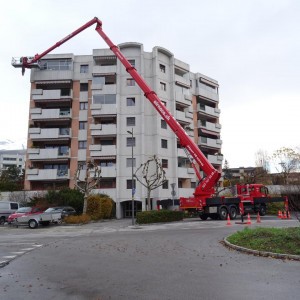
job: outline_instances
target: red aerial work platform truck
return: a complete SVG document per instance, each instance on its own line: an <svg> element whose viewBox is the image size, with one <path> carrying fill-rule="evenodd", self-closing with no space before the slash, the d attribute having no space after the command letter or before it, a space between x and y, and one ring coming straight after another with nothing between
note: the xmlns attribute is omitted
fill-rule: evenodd
<svg viewBox="0 0 300 300"><path fill-rule="evenodd" d="M146 82L124 56L116 45L114 45L107 35L102 31L102 22L96 17L91 20L43 52L32 57L28 57L24 56L18 59L12 58L12 66L22 69L22 74L24 74L26 68L40 68L39 60L53 50L58 47L89 27L95 24L95 29L107 44L132 77L143 91L145 96L150 102L176 135L181 145L184 149L194 168L199 181L199 183L194 192L193 196L188 198L180 197L180 208L184 210L194 210L198 212L201 219L205 220L209 217L213 219L220 219L225 220L229 213L230 219L235 219L238 214L244 215L246 213L251 211L258 212L263 216L266 212L266 204L272 202L284 202L286 212L288 209L288 202L287 197L269 197L267 188L260 184L235 185L236 197L217 197L215 188L221 176L220 172L216 170L201 151L196 143L191 139L151 88L147 84ZM201 177L199 170L203 171L205 176Z"/></svg>

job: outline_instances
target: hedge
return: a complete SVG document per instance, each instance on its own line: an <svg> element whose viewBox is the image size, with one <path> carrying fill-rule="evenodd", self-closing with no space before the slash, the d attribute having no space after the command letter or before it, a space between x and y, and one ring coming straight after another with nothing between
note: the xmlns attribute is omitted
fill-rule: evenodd
<svg viewBox="0 0 300 300"><path fill-rule="evenodd" d="M136 221L137 224L144 224L155 223L168 222L179 221L183 220L184 215L184 211L177 211L161 210L159 211L149 211L137 212Z"/></svg>

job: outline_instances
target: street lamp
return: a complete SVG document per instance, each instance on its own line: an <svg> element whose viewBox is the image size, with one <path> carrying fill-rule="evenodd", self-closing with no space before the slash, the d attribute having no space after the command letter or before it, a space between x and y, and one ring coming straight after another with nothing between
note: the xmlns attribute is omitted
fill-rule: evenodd
<svg viewBox="0 0 300 300"><path fill-rule="evenodd" d="M135 190L134 183L134 174L133 167L134 169L133 160L133 149L134 145L133 140L133 129L132 127L132 131L127 131L131 136L131 143L132 153L131 157L132 161L131 160L132 164L132 180L131 184L132 200L132 224L133 226L135 222L134 221L134 194Z"/></svg>

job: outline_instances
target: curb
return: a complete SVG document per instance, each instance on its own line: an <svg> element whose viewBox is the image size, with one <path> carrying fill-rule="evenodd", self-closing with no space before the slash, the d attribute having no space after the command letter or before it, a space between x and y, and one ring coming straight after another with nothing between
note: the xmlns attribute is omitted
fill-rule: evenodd
<svg viewBox="0 0 300 300"><path fill-rule="evenodd" d="M228 238L224 238L224 242L226 246L235 250L249 254L265 257L270 257L278 259L287 259L291 260L300 261L300 256L298 255L282 254L270 252L260 251L246 248L232 244L226 239Z"/></svg>

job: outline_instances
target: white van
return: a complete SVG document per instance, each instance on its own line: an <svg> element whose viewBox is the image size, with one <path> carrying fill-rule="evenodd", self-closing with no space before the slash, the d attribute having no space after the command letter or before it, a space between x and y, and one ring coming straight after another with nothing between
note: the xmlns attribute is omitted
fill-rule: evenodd
<svg viewBox="0 0 300 300"><path fill-rule="evenodd" d="M20 204L16 202L14 202L0 201L0 225L3 225L7 220L8 216L15 212L20 206Z"/></svg>

